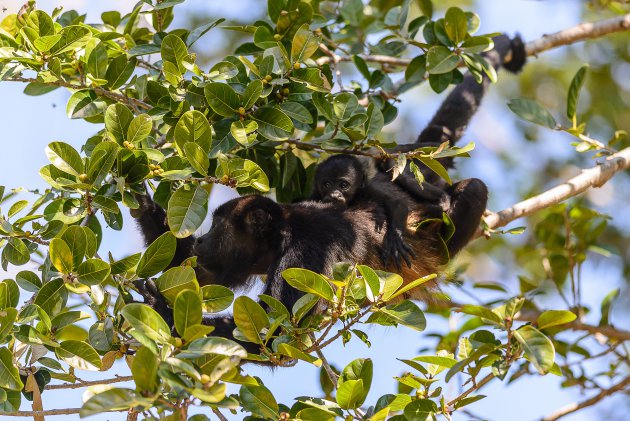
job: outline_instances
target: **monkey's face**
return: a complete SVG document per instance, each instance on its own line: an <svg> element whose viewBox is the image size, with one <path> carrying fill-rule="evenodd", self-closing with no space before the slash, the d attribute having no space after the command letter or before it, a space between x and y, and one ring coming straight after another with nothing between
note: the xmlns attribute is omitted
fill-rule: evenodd
<svg viewBox="0 0 630 421"><path fill-rule="evenodd" d="M192 252L197 256L197 263L208 276L210 282L233 287L238 287L244 285L251 274L265 273L269 264L269 260L276 245L277 231L277 224L281 218L281 210L279 206L269 199L261 196L245 196L227 202L216 209L213 215L213 221L210 230L197 239Z"/></svg>
<svg viewBox="0 0 630 421"><path fill-rule="evenodd" d="M318 171L316 178L316 186L318 194L323 202L334 203L346 206L350 204L354 198L357 191L361 186L362 182L359 172L352 166L328 165Z"/></svg>

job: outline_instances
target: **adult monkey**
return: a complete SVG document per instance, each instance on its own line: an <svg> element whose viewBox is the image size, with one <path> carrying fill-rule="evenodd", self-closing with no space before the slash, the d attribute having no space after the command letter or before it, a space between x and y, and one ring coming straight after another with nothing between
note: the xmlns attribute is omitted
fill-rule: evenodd
<svg viewBox="0 0 630 421"><path fill-rule="evenodd" d="M265 293L281 301L290 309L302 293L288 286L281 276L283 270L290 267L300 267L330 275L333 264L339 261L350 261L370 265L377 264L384 233L374 230L375 219L383 217L384 207L375 202L340 210L333 205L315 202L280 205L262 196L246 196L226 202L215 211L211 230L196 240L191 237L179 240L176 255L170 265L178 265L186 258L194 254L198 257L197 279L201 285L216 283L238 289L246 286L252 275L267 274ZM426 173L426 177L439 191L434 197L419 186L407 171L391 187L398 190L409 209L411 223L420 221L428 205L440 202L457 228L448 245L449 255L454 256L468 242L479 225L487 200L487 188L481 180L470 179L448 186ZM397 149L409 150L428 145L437 145L446 139L453 143L461 137L468 122L478 108L481 100L489 85L486 77L480 85L468 74L462 83L451 92L416 143ZM408 282L438 270L443 258L437 232L430 226L419 234L407 232L405 238L419 257L410 268L403 267L401 275ZM135 215L147 244L169 229L165 224L165 212L147 196L140 200L141 206ZM518 38L512 41L505 36L495 37L495 49L485 56L497 69L510 51L512 64L503 66L514 71L520 70L525 60L524 46ZM172 325L172 313L153 282L138 282L137 287L147 303L154 308ZM203 322L215 326L215 335L231 337L235 324L232 318L218 318L206 317ZM243 343L249 352L258 352L257 344ZM411 298L422 298L422 291L411 291ZM452 158L446 158L441 161L447 167L452 167Z"/></svg>

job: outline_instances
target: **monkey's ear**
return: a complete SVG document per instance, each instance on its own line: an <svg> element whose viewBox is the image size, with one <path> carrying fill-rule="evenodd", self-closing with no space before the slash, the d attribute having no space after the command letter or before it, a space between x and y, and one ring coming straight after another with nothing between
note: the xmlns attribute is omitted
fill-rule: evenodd
<svg viewBox="0 0 630 421"><path fill-rule="evenodd" d="M248 213L246 218L248 225L256 231L267 231L271 226L272 218L271 214L264 209L258 208L253 210Z"/></svg>

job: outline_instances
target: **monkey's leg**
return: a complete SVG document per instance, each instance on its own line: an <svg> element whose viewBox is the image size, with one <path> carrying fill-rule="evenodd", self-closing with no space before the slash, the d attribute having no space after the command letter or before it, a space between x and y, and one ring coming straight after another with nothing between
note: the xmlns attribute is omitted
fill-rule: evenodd
<svg viewBox="0 0 630 421"><path fill-rule="evenodd" d="M450 256L454 256L458 252L471 240L478 228L483 214L486 208L488 191L486 185L481 180L474 178L470 178L459 182L448 188L447 192L450 203L446 212L451 219L455 227L455 231L447 244Z"/></svg>

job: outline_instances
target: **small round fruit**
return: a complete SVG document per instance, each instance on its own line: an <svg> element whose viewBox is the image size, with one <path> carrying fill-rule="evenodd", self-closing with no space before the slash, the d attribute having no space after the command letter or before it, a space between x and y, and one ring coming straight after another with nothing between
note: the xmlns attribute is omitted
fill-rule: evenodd
<svg viewBox="0 0 630 421"><path fill-rule="evenodd" d="M79 175L79 181L83 183L86 183L89 179L88 175L84 173L83 173Z"/></svg>
<svg viewBox="0 0 630 421"><path fill-rule="evenodd" d="M200 378L200 380L202 384L206 384L210 382L211 380L210 376L206 374L202 374Z"/></svg>

